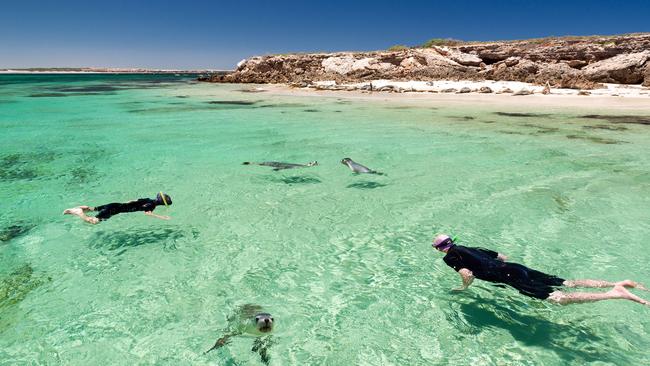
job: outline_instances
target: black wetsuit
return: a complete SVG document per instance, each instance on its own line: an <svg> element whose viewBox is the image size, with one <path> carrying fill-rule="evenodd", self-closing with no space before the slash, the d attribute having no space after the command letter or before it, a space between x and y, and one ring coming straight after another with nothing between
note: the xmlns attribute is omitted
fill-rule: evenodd
<svg viewBox="0 0 650 366"><path fill-rule="evenodd" d="M564 279L537 271L516 263L504 262L497 259L498 253L487 249L467 247L456 245L449 249L447 253L443 259L447 265L459 271L462 267L472 271L474 277L489 282L506 284L516 289L524 295L540 299L547 299L551 293L555 291L555 287L563 286Z"/></svg>
<svg viewBox="0 0 650 366"><path fill-rule="evenodd" d="M95 217L102 221L109 219L112 216L120 213L135 212L140 211L151 212L156 208L157 204L156 200L151 199L147 198L143 198L125 203L111 203L95 207L95 211L98 211L98 213Z"/></svg>

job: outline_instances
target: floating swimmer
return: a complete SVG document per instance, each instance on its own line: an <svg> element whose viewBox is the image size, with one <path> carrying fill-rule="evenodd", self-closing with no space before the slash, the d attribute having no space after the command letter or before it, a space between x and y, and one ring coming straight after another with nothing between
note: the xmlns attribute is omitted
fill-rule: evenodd
<svg viewBox="0 0 650 366"><path fill-rule="evenodd" d="M267 365L270 360L268 353L268 349L273 343L272 338L269 334L273 329L274 323L274 319L272 315L263 311L262 306L251 304L247 304L238 308L237 313L227 318L228 326L226 330L226 334L219 338L213 346L205 352L206 354L211 351L222 347L229 343L232 338L237 336L244 335L255 337L251 351L256 352L260 355L262 361Z"/></svg>
<svg viewBox="0 0 650 366"><path fill-rule="evenodd" d="M369 174L384 175L383 173L375 171L355 162L351 159L349 158L345 158L341 160L342 164L347 166L355 173L362 173Z"/></svg>
<svg viewBox="0 0 650 366"><path fill-rule="evenodd" d="M159 191L155 199L146 198L142 198L124 203L111 203L95 207L89 206L80 206L64 210L63 214L69 214L74 215L91 224L97 224L101 221L104 221L117 214L124 213L142 211L149 216L166 220L170 220L169 216L156 215L153 212L157 206L162 205L168 206L172 204L171 196ZM86 213L92 211L99 212L94 216L87 216Z"/></svg>
<svg viewBox="0 0 650 366"><path fill-rule="evenodd" d="M506 284L516 289L523 295L552 302L561 305L590 302L612 299L624 299L650 306L650 302L643 299L631 293L627 288L635 288L648 291L645 287L631 280L616 282L610 282L599 280L568 280L531 269L520 264L508 262L505 255L487 249L468 247L456 245L453 239L446 235L442 234L436 237L432 245L437 250L445 253L444 262L458 272L462 279L463 286L455 290L466 290L475 278L495 283ZM559 287L573 288L577 287L594 288L613 288L605 293L576 292L572 293L558 290Z"/></svg>
<svg viewBox="0 0 650 366"><path fill-rule="evenodd" d="M243 165L256 165L274 167L273 171L278 171L288 169L301 168L317 166L319 162L313 161L306 164L296 164L271 161L269 162L263 162L259 163L255 162L244 162Z"/></svg>

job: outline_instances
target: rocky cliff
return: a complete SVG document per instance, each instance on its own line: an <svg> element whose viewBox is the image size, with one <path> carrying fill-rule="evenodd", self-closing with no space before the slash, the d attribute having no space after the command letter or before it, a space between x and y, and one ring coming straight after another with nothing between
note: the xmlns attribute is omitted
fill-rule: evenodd
<svg viewBox="0 0 650 366"><path fill-rule="evenodd" d="M223 75L212 75L203 79L204 81L237 83L281 83L305 85L317 81L332 80L343 83L382 79L397 80L488 80L519 81L565 88L590 89L598 87L600 83L643 84L650 87L650 33L632 35L552 38L485 43L469 43L453 46L433 46L429 48L414 48L395 51L321 53L257 56L241 61L234 72Z"/></svg>

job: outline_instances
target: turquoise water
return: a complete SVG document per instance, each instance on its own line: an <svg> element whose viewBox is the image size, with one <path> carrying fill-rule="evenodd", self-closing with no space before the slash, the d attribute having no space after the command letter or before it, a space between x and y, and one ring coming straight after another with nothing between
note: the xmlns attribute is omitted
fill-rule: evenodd
<svg viewBox="0 0 650 366"><path fill-rule="evenodd" d="M648 268L650 229L650 126L579 117L592 111L564 109L531 110L489 106L445 106L441 101L417 104L310 97L289 97L239 91L247 86L200 84L181 76L0 76L0 364L160 364L262 364L249 337L237 337L226 348L203 355L228 325L227 319L243 304L257 304L273 314L277 323L269 353L272 365L520 365L647 364L650 360L650 309L624 300L562 307L521 296L514 290L477 282L465 293L450 292L461 281L429 244L437 232L457 234L463 244L488 247L507 254L511 260L566 278L631 279L650 284ZM149 197L162 190L173 196L173 206L155 211L173 217L170 221L151 219L139 213L118 215L94 227L61 212L64 208ZM268 167L240 165L244 161L269 160L304 163L318 159L319 167L273 173ZM338 161L347 156L387 175L355 176Z"/></svg>

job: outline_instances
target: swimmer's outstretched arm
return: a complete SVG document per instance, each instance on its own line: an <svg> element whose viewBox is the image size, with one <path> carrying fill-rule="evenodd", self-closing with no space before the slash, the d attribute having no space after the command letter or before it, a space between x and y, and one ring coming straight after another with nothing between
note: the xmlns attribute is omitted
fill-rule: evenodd
<svg viewBox="0 0 650 366"><path fill-rule="evenodd" d="M465 268L461 268L458 272L462 279L463 284L462 287L454 289L454 291L461 291L466 289L470 286L474 279L474 278L473 274L471 270Z"/></svg>
<svg viewBox="0 0 650 366"><path fill-rule="evenodd" d="M166 220L170 220L170 218L169 216L157 215L150 211L147 211L143 213L148 216L153 217L160 219Z"/></svg>

